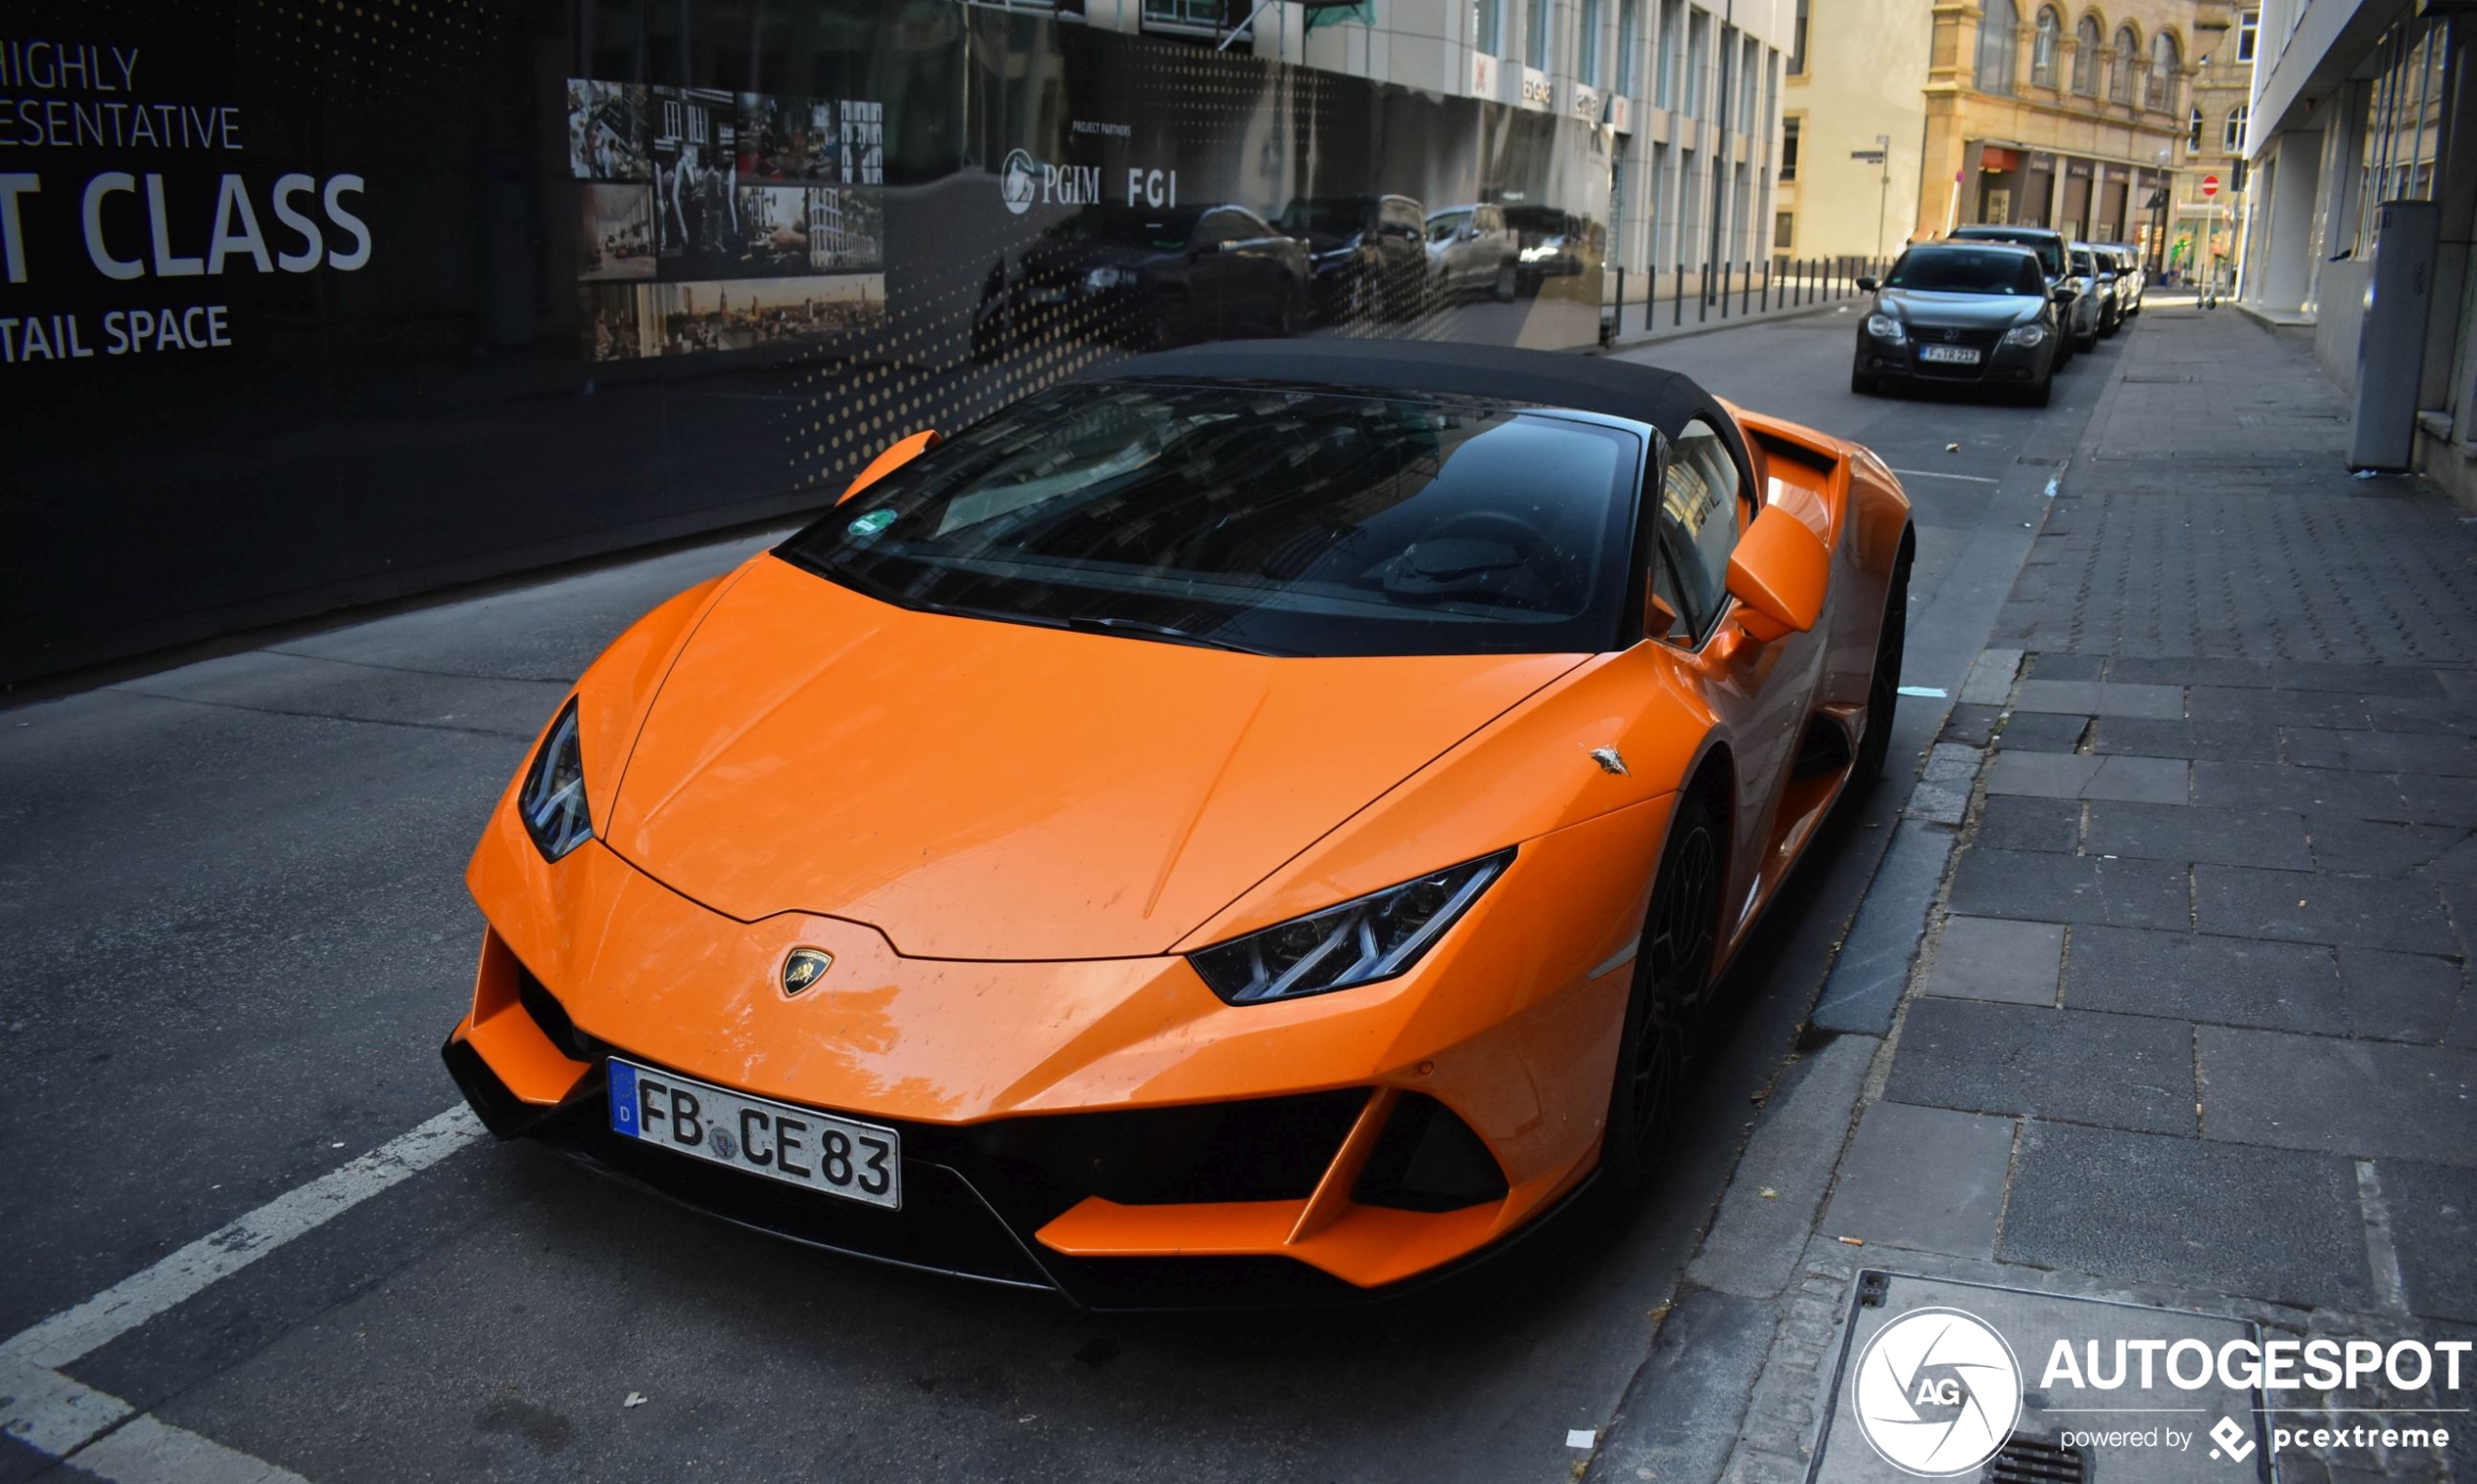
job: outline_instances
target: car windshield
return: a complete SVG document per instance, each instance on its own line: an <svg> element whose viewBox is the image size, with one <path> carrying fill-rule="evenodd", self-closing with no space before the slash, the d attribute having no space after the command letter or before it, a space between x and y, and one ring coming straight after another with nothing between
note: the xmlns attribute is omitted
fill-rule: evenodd
<svg viewBox="0 0 2477 1484"><path fill-rule="evenodd" d="M1916 292L2040 296L2045 291L2037 260L2014 250L1938 247L1911 249L1896 262L1885 281L1885 288Z"/></svg>
<svg viewBox="0 0 2477 1484"><path fill-rule="evenodd" d="M1964 239L2006 243L2026 248L2037 253L2045 274L2061 277L2066 272L2064 251L2062 241L2052 234L2046 233L1980 228L1964 228L1954 236Z"/></svg>
<svg viewBox="0 0 2477 1484"><path fill-rule="evenodd" d="M1278 224L1285 233L1349 234L1362 230L1368 215L1368 201L1364 198L1304 198L1291 201L1281 214Z"/></svg>
<svg viewBox="0 0 2477 1484"><path fill-rule="evenodd" d="M1429 218L1427 224L1427 232L1430 242L1439 242L1449 240L1458 231L1472 221L1472 214L1468 212L1438 214Z"/></svg>
<svg viewBox="0 0 2477 1484"><path fill-rule="evenodd" d="M776 554L835 582L905 607L1288 655L1591 652L1617 647L1645 441L1628 428L1492 404L1248 386L1125 381L1058 386L1025 399L906 464L787 541Z"/></svg>

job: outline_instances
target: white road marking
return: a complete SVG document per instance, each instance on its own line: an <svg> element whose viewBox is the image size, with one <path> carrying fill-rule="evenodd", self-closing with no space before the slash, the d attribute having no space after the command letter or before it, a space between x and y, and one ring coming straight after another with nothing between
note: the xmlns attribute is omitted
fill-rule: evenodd
<svg viewBox="0 0 2477 1484"><path fill-rule="evenodd" d="M299 1475L142 1413L119 1398L80 1385L55 1369L87 1355L280 1247L482 1138L486 1130L461 1103L382 1146L257 1208L128 1279L0 1343L0 1433L113 1484L308 1484Z"/></svg>
<svg viewBox="0 0 2477 1484"><path fill-rule="evenodd" d="M1903 477L1922 477L1992 485L2001 483L1997 478L1968 476L1938 471L1928 471L1895 468L1890 471Z"/></svg>
<svg viewBox="0 0 2477 1484"><path fill-rule="evenodd" d="M76 1454L71 1464L79 1470L118 1484L309 1484L303 1476L249 1455L232 1450L199 1434L161 1422L143 1414Z"/></svg>
<svg viewBox="0 0 2477 1484"><path fill-rule="evenodd" d="M385 1145L274 1199L83 1303L40 1322L0 1345L0 1355L51 1369L88 1354L312 1230L483 1137L486 1130L466 1107L460 1103Z"/></svg>

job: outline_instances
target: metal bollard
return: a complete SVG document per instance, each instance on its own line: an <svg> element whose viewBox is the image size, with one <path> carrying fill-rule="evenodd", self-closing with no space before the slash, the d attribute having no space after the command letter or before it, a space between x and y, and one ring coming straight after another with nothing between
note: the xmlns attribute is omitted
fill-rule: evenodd
<svg viewBox="0 0 2477 1484"><path fill-rule="evenodd" d="M1708 260L1700 266L1698 303L1698 324L1708 322L1710 301L1711 264Z"/></svg>
<svg viewBox="0 0 2477 1484"><path fill-rule="evenodd" d="M1753 266L1750 262L1743 265L1743 276L1741 281L1740 313L1743 317L1750 309L1753 276Z"/></svg>

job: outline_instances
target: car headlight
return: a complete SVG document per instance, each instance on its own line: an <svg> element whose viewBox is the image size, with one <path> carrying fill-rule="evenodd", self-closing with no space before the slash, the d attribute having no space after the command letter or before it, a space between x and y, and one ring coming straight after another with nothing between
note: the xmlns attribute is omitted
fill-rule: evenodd
<svg viewBox="0 0 2477 1484"><path fill-rule="evenodd" d="M1326 993L1392 978L1407 971L1508 866L1515 853L1511 848L1201 950L1188 956L1197 972L1219 996L1233 1004L1256 1003Z"/></svg>
<svg viewBox="0 0 2477 1484"><path fill-rule="evenodd" d="M2033 323L2014 327L2003 335L2003 344L2019 346L2034 346L2042 342L2046 335L2046 331L2042 324Z"/></svg>
<svg viewBox="0 0 2477 1484"><path fill-rule="evenodd" d="M1089 292L1099 292L1116 288L1131 281L1131 275L1125 270L1111 265L1090 269L1083 281L1083 288Z"/></svg>
<svg viewBox="0 0 2477 1484"><path fill-rule="evenodd" d="M1868 316L1866 322L1866 329L1870 335L1886 340L1897 341L1904 339L1906 332L1902 322L1888 315L1877 313Z"/></svg>
<svg viewBox="0 0 2477 1484"><path fill-rule="evenodd" d="M528 833L546 860L555 862L593 836L579 746L576 701L569 700L531 763L518 797L518 807Z"/></svg>

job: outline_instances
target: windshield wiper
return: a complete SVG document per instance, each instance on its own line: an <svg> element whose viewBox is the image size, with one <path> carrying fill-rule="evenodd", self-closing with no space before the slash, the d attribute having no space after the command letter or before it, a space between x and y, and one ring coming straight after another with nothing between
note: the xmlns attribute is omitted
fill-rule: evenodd
<svg viewBox="0 0 2477 1484"><path fill-rule="evenodd" d="M1063 626L1081 632L1111 633L1269 657L1278 657L1276 651L1199 634L1171 626L1152 623L1144 620L1121 617L1076 615L1059 620Z"/></svg>

